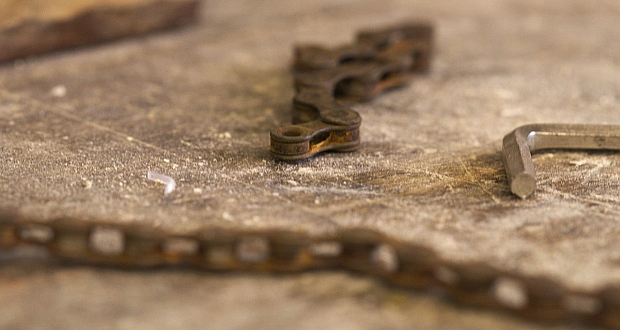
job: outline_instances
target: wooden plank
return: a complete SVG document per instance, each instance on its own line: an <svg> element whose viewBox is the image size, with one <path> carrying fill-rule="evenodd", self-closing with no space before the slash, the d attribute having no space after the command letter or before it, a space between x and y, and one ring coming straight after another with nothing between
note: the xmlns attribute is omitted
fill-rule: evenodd
<svg viewBox="0 0 620 330"><path fill-rule="evenodd" d="M195 21L199 0L193 0L5 0L0 3L0 61L4 61L72 47L85 45L183 25Z"/></svg>

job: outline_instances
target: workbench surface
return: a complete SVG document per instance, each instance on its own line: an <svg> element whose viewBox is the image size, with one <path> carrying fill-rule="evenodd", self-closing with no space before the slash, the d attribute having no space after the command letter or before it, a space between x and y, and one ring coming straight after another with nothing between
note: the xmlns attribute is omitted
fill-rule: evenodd
<svg viewBox="0 0 620 330"><path fill-rule="evenodd" d="M533 197L523 201L510 194L500 156L501 138L517 126L537 122L620 124L620 3L616 1L519 0L487 1L349 1L205 1L198 24L172 31L0 64L0 208L17 210L22 217L44 221L64 217L119 223L137 223L182 232L204 227L295 230L319 234L342 228L367 228L428 247L454 262L483 262L511 272L548 277L582 291L620 282L620 154L609 152L551 152L534 156L540 186ZM183 269L127 270L62 264L28 251L0 254L0 329L172 329L565 329L567 325L538 325L496 312L458 307L431 294L402 290L366 276L336 271L283 275L202 272ZM293 88L290 67L293 45L301 41L335 45L351 42L357 30L387 26L410 20L430 20L436 25L436 55L430 75L416 77L410 85L354 107L363 117L361 150L354 153L326 153L306 162L291 164L274 161L269 154L269 129L290 123ZM162 185L146 180L147 171L161 172L176 179L177 190L164 197Z"/></svg>

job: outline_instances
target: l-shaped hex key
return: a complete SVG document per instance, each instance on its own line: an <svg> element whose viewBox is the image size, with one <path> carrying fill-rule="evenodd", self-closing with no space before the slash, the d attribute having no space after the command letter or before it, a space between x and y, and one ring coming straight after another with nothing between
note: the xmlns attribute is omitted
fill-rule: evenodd
<svg viewBox="0 0 620 330"><path fill-rule="evenodd" d="M565 149L574 150L578 149L601 150L620 150L620 125L594 125L572 124L531 124L518 127L503 138L503 160L511 192L524 199L533 194L536 188L536 176L531 154L536 151L552 149Z"/></svg>

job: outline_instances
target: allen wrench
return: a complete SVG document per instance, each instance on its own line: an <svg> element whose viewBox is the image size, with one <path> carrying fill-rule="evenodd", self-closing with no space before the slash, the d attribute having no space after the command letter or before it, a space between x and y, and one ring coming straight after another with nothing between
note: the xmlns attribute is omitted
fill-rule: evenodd
<svg viewBox="0 0 620 330"><path fill-rule="evenodd" d="M536 174L531 154L543 150L555 149L578 150L620 150L620 125L595 125L573 124L530 124L519 127L504 137L502 157L511 192L523 199L533 194L536 188Z"/></svg>

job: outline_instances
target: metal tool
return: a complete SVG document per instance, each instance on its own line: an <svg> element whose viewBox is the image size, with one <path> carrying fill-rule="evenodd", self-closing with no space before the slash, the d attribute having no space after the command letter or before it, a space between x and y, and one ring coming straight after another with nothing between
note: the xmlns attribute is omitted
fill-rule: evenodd
<svg viewBox="0 0 620 330"><path fill-rule="evenodd" d="M293 103L293 125L281 127L271 131L271 153L275 158L286 161L295 161L308 158L318 153L329 150L344 152L358 150L360 142L359 128L361 124L360 114L346 106L358 102L368 101L383 91L405 85L414 73L429 72L431 56L433 29L429 24L408 24L383 30L373 31L364 31L358 34L356 44L330 49L314 45L297 46L295 53L294 73L296 94Z"/></svg>
<svg viewBox="0 0 620 330"><path fill-rule="evenodd" d="M524 199L533 194L536 188L536 175L531 154L538 151L553 149L585 150L620 150L620 125L590 125L568 124L531 124L519 127L504 137L502 157L510 187L512 193Z"/></svg>

